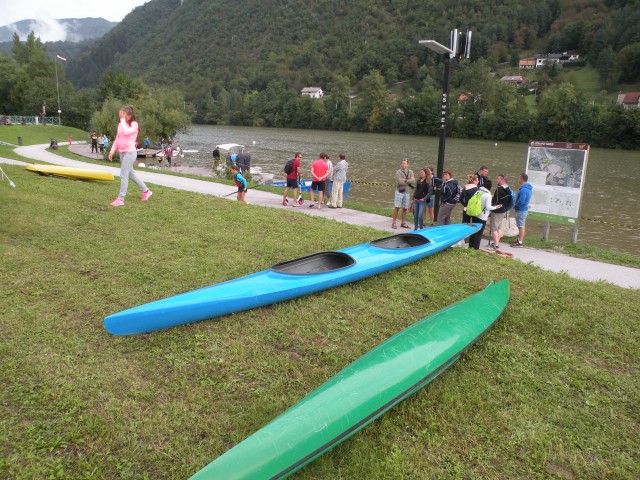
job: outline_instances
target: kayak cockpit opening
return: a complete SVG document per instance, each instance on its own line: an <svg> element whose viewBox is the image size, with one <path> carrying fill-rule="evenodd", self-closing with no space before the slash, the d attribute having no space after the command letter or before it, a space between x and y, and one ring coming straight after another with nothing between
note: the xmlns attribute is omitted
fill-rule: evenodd
<svg viewBox="0 0 640 480"><path fill-rule="evenodd" d="M371 245L379 248L392 249L404 249L422 246L430 243L430 240L420 235L408 233L404 234L399 234L379 239L371 242Z"/></svg>
<svg viewBox="0 0 640 480"><path fill-rule="evenodd" d="M271 270L283 273L301 275L319 274L339 270L353 265L356 263L354 258L342 252L320 252L315 254L279 263L272 266Z"/></svg>

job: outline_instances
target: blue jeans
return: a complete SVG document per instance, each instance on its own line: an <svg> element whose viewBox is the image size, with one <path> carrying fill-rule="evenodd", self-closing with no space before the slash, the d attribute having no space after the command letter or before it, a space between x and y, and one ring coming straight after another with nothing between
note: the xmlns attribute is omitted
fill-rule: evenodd
<svg viewBox="0 0 640 480"><path fill-rule="evenodd" d="M413 200L413 205L414 225L415 229L420 229L424 228L423 218L423 214L428 204L424 201Z"/></svg>

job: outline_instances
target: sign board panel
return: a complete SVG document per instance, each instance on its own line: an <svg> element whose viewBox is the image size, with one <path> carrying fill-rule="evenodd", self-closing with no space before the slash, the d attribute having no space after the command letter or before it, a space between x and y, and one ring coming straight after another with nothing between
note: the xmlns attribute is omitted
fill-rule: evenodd
<svg viewBox="0 0 640 480"><path fill-rule="evenodd" d="M579 217L581 201L586 175L589 145L585 144L556 142L530 141L528 151L526 172L533 187L532 196L529 209L529 217L533 219L564 224L576 224Z"/></svg>

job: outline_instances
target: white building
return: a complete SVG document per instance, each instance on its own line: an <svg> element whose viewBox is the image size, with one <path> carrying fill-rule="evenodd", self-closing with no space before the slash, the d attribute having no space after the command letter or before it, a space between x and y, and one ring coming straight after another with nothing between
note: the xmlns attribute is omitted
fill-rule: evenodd
<svg viewBox="0 0 640 480"><path fill-rule="evenodd" d="M301 94L304 95L309 96L312 98L322 98L323 96L323 92L321 88L319 87L306 87L301 90Z"/></svg>

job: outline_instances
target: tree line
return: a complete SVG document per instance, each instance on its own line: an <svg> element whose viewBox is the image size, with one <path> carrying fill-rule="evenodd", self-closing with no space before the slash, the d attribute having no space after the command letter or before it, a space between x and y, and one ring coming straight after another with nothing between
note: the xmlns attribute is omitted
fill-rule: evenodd
<svg viewBox="0 0 640 480"><path fill-rule="evenodd" d="M77 91L67 78L60 59L51 59L41 41L32 32L23 43L15 33L12 48L12 56L0 53L0 68L4 74L0 77L0 113L6 115L35 116L47 111L49 115L57 113L59 95L61 115L64 124L88 131L94 130L114 138L116 134L118 111L123 104L133 104L140 124L140 135L152 138L171 137L177 133L186 131L191 122L184 108L184 97L180 90L162 87L150 88L141 81L121 72L109 70L104 73L97 87Z"/></svg>
<svg viewBox="0 0 640 480"><path fill-rule="evenodd" d="M356 95L352 95L352 87L346 77L339 76L330 84L324 97L319 99L302 96L298 90L280 81L270 82L264 91L242 93L237 90L209 92L200 103L195 104L194 120L198 123L352 131L434 136L438 134L442 92L441 86L428 75L423 79L420 91L410 89L397 99L392 96L381 73L375 70L364 76ZM540 97L537 112L532 114L522 91L491 76L489 66L481 60L454 71L447 131L453 137L508 141L526 141L534 139L587 143L594 147L633 149L640 149L640 109L626 109L612 103L596 103L578 92L570 82L551 83Z"/></svg>

